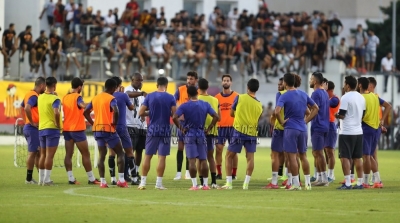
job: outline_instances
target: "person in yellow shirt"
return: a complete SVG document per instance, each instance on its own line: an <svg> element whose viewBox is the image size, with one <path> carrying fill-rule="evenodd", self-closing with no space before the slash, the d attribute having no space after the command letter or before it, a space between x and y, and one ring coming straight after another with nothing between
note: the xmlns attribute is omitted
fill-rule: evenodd
<svg viewBox="0 0 400 223"><path fill-rule="evenodd" d="M216 125L211 131L207 133L206 137L207 143L207 159L209 164L209 168L211 173L211 180L212 178L211 188L213 188L218 189L219 187L216 182L216 165L214 157L214 149L215 141L218 135L218 129ZM215 111L216 111L219 117L218 121L220 121L220 108L218 100L214 97L208 94L207 92L209 85L208 81L206 79L202 78L198 81L198 86L200 94L199 93L198 99L206 102L210 104L211 108ZM213 118L209 115L208 114L205 123L204 127L206 130L211 123ZM200 176L200 181L202 181L202 176ZM202 184L203 186L203 182L201 182Z"/></svg>
<svg viewBox="0 0 400 223"><path fill-rule="evenodd" d="M226 171L226 183L221 189L232 189L232 162L237 153L241 152L243 145L246 149L247 167L245 179L243 185L243 189L247 190L254 167L254 153L256 152L256 148L258 131L258 122L263 110L261 102L257 100L256 93L259 88L259 81L256 79L250 79L247 84L247 93L238 95L234 101L231 111L231 116L235 117L233 125L234 129L232 136L231 143L228 148L225 161Z"/></svg>
<svg viewBox="0 0 400 223"><path fill-rule="evenodd" d="M55 77L47 77L46 80L46 91L38 97L39 132L40 148L39 171L39 184L45 186L49 186L53 185L53 181L50 180L51 173L53 165L53 159L58 147L62 125L61 114L60 110L61 106L61 101L55 92L56 90L57 81Z"/></svg>
<svg viewBox="0 0 400 223"><path fill-rule="evenodd" d="M369 81L366 77L362 77L358 79L358 88L360 92L365 99L366 103L366 109L365 114L362 120L363 138L363 159L364 171L363 188L369 188L369 175L372 169L374 177L374 181L373 188L383 188L383 184L382 184L378 170L378 166L376 161L373 157L378 143L377 137L379 132L378 129L384 124L379 118L379 107L382 106L386 108L382 116L382 121L386 118L391 109L391 105L377 96L377 95L373 93L368 91Z"/></svg>

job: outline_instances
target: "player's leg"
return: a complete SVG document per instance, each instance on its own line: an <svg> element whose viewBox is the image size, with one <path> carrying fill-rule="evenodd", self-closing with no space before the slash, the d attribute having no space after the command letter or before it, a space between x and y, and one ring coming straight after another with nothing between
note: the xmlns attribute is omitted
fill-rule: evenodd
<svg viewBox="0 0 400 223"><path fill-rule="evenodd" d="M371 170L371 153L372 149L371 149L373 142L372 143L373 139L372 140L373 135L366 131L363 131L363 157L362 155L363 163L363 169L364 173L363 178L363 187L365 188L369 188L369 177Z"/></svg>
<svg viewBox="0 0 400 223"><path fill-rule="evenodd" d="M271 147L271 156L272 174L271 183L264 188L269 189L278 189L278 173L281 168L280 167L280 158L282 153L283 155L283 131L275 129L272 136Z"/></svg>
<svg viewBox="0 0 400 223"><path fill-rule="evenodd" d="M298 166L297 159L298 147L299 143L304 141L305 140L301 138L302 135L300 131L292 129L285 129L284 134L283 149L284 147L285 153L286 152L290 170L291 175L289 175L289 177L288 182L286 185L287 190L301 190L300 184L298 176ZM291 186L289 187L288 188L288 184L289 183L291 182Z"/></svg>
<svg viewBox="0 0 400 223"><path fill-rule="evenodd" d="M233 165L233 160L236 155L241 152L243 144L244 144L243 140L237 137L231 139L231 142L228 147L225 157L226 180L226 184L220 188L225 189L232 189L232 175L231 177Z"/></svg>
<svg viewBox="0 0 400 223"><path fill-rule="evenodd" d="M115 175L115 158L116 154L113 149L108 149L109 151L108 161L109 171L111 179L111 185L116 185L117 181Z"/></svg>
<svg viewBox="0 0 400 223"><path fill-rule="evenodd" d="M203 180L203 182L201 182L201 188L204 190L209 190L210 188L208 185L209 168L207 162L208 154L208 150L207 146L208 146L207 140L202 141L204 142L199 142L197 145L197 152L198 156L197 156L199 167L199 175L201 175ZM213 141L212 139L210 144L213 145ZM214 167L215 169L215 165L214 163Z"/></svg>
<svg viewBox="0 0 400 223"><path fill-rule="evenodd" d="M355 142L354 137L347 135L339 135L338 145L339 151L339 158L341 162L344 176L345 179L342 185L336 189L343 190L351 189L351 175L350 177L351 169L351 160L354 148Z"/></svg>
<svg viewBox="0 0 400 223"><path fill-rule="evenodd" d="M177 172L175 177L174 180L180 180L182 176L181 175L183 160L183 156L184 158L183 152L185 147L183 139L183 135L182 135L181 131L177 130L178 143L177 160ZM185 179L190 179L188 167L188 160L186 157L186 168Z"/></svg>
<svg viewBox="0 0 400 223"><path fill-rule="evenodd" d="M171 138L170 137L166 137L164 138L160 138L158 149L158 156L157 175L156 184L155 188L160 190L164 190L166 189L163 185L162 181L166 165L166 157L170 155L171 142Z"/></svg>
<svg viewBox="0 0 400 223"><path fill-rule="evenodd" d="M316 181L313 185L318 186L328 186L329 184L326 171L326 162L324 157L324 153L325 133L318 132L314 132L314 134L312 134L312 140L311 138L312 143L313 151L314 158L317 159L317 169L319 172L318 174L321 176L320 181Z"/></svg>
<svg viewBox="0 0 400 223"><path fill-rule="evenodd" d="M39 160L38 164L39 172L39 177L38 184L41 185L43 184L44 178L45 167L46 151L46 145L45 138L44 136L40 136L39 139L40 146L39 151Z"/></svg>
<svg viewBox="0 0 400 223"><path fill-rule="evenodd" d="M80 184L76 179L73 174L72 169L72 159L74 152L74 148L75 144L74 141L71 136L70 137L71 132L63 132L64 137L65 141L65 156L64 163L66 170L68 178L68 183L71 184Z"/></svg>
<svg viewBox="0 0 400 223"><path fill-rule="evenodd" d="M372 140L371 150L370 155L371 153L370 160L371 166L371 170L373 174L374 181L373 188L383 188L383 185L381 181L380 174L378 168L378 164L373 155L375 154L378 142L377 135L378 137L378 129L377 132Z"/></svg>
<svg viewBox="0 0 400 223"><path fill-rule="evenodd" d="M121 142L120 138L119 138L117 133L114 133L107 137L107 143L112 150L116 153L117 157L118 175L119 176L118 179L117 185L118 187L127 188L128 186L126 182L124 177L125 161L125 155Z"/></svg>
<svg viewBox="0 0 400 223"><path fill-rule="evenodd" d="M85 169L88 179L88 184L100 184L100 180L99 182L94 176L92 169L92 167L90 155L89 148L86 136L84 131L80 131L82 132L74 132L73 135L74 140L77 147L82 157L82 163Z"/></svg>
<svg viewBox="0 0 400 223"><path fill-rule="evenodd" d="M157 154L157 152L159 144L161 138L159 137L147 137L146 139L146 143L145 156L143 161L142 170L142 174L140 184L138 187L138 189L143 190L146 188L146 182L148 173L150 169L151 161L152 157Z"/></svg>
<svg viewBox="0 0 400 223"><path fill-rule="evenodd" d="M211 188L215 188L217 189L219 187L216 182L216 163L214 157L214 146L215 144L214 139L216 139L212 136L208 136L207 139L207 159L209 166L211 177Z"/></svg>
<svg viewBox="0 0 400 223"><path fill-rule="evenodd" d="M254 154L256 151L257 140L255 136L254 139L250 140L246 140L244 143L244 147L246 150L246 152L247 166L245 179L243 185L243 189L248 189L248 187L254 168Z"/></svg>
<svg viewBox="0 0 400 223"><path fill-rule="evenodd" d="M235 180L237 179L237 175L238 161L238 155L236 154L235 158L234 156L232 163L233 161L232 166L232 179Z"/></svg>
<svg viewBox="0 0 400 223"><path fill-rule="evenodd" d="M311 190L310 171L310 167L309 162L307 158L307 132L301 132L299 139L298 148L299 156L301 163L301 165L303 172L305 180L305 189L307 190Z"/></svg>
<svg viewBox="0 0 400 223"><path fill-rule="evenodd" d="M33 178L32 176L35 163L37 164L37 158L39 154L40 143L39 142L39 133L37 129L26 129L24 126L24 134L27 141L28 147L28 154L26 163L27 169L27 174L25 182L27 184L37 184L37 183Z"/></svg>
<svg viewBox="0 0 400 223"><path fill-rule="evenodd" d="M126 157L126 159L127 165L126 163L125 168L127 167L129 168L128 173L125 173L132 176L130 177L136 177L136 167L133 150L131 138L130 137L128 131L126 127L122 127L117 130L118 132L118 134L121 140L122 146L124 149ZM139 185L137 184L132 184L135 185ZM129 177L130 176L126 177L129 178Z"/></svg>
<svg viewBox="0 0 400 223"><path fill-rule="evenodd" d="M227 128L221 127L222 128L218 128L218 135L216 147L215 157L217 173L217 179L222 179L222 157L224 146L226 142L226 136Z"/></svg>
<svg viewBox="0 0 400 223"><path fill-rule="evenodd" d="M96 139L98 144L98 149L99 153L98 164L97 163L100 179L101 183L100 184L100 188L108 188L107 181L106 183L105 176L105 164L104 164L107 153L107 149L105 141L102 139Z"/></svg>
<svg viewBox="0 0 400 223"><path fill-rule="evenodd" d="M363 162L361 159L363 156L363 135L358 135L354 136L351 136L352 140L350 141L354 141L353 146L352 157L351 155L357 174L357 185L352 188L355 189L364 189L363 180ZM368 183L367 186L369 186Z"/></svg>
<svg viewBox="0 0 400 223"><path fill-rule="evenodd" d="M50 179L53 163L54 156L57 150L59 142L60 137L59 133L57 134L55 134L46 136L46 151L45 170L45 178L43 184L44 186L48 186L52 185L53 182Z"/></svg>
<svg viewBox="0 0 400 223"><path fill-rule="evenodd" d="M334 174L335 160L335 149L337 138L337 134L336 130L329 130L326 140L325 144L325 148L328 162L328 180L329 182L333 182L335 178Z"/></svg>

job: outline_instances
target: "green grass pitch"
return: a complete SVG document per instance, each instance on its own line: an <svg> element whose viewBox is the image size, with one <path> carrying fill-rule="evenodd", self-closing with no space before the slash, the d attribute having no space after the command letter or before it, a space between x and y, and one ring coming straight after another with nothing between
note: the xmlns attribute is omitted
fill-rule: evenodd
<svg viewBox="0 0 400 223"><path fill-rule="evenodd" d="M400 179L398 163L400 156L399 152L393 151L379 151L379 166L384 185L384 189L369 189L353 191L337 191L338 181L344 179L338 159L335 171L336 181L328 187L313 187L312 191L304 191L266 190L261 188L266 185L271 172L270 149L260 147L255 155L255 169L250 183L249 190L243 191L241 187L245 174L245 158L243 152L239 158L238 180L234 181L234 189L227 191L218 190L204 191L187 191L191 184L190 180L172 181L176 171L176 164L175 159L176 149L172 150L167 162L164 184L169 190L161 191L153 189L155 178L156 156L147 179L147 190L139 191L136 187L100 189L96 186L87 185L87 178L83 168L74 168L74 175L82 185L68 185L65 169L61 168L53 168L52 177L57 186L51 187L24 184L26 169L13 167L13 146L1 146L0 151L0 171L2 179L0 186L0 222L127 222L233 222L325 222L399 222L400 217L399 204L400 197L399 188ZM311 165L313 160L309 152L309 160ZM108 183L110 178L107 170L106 176ZM36 170L33 178L38 179ZM94 172L98 178L97 168ZM305 181L302 173L301 180ZM224 181L217 182L222 185Z"/></svg>

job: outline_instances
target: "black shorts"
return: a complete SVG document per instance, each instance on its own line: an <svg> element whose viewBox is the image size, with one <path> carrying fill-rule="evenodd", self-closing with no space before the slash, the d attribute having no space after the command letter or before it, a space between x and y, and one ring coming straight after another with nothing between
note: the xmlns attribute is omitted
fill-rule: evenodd
<svg viewBox="0 0 400 223"><path fill-rule="evenodd" d="M308 43L306 43L306 50L307 48L306 54L308 57L312 57L314 49L314 44Z"/></svg>
<svg viewBox="0 0 400 223"><path fill-rule="evenodd" d="M141 150L145 149L147 131L143 129L139 129L134 127L127 127L132 143L133 149L136 150Z"/></svg>
<svg viewBox="0 0 400 223"><path fill-rule="evenodd" d="M109 56L111 52L110 49L103 47L102 50L103 48L103 52L106 57L108 57Z"/></svg>
<svg viewBox="0 0 400 223"><path fill-rule="evenodd" d="M339 149L339 158L355 159L359 159L362 158L363 154L363 136L362 134L360 135L339 135L339 139L338 143Z"/></svg>
<svg viewBox="0 0 400 223"><path fill-rule="evenodd" d="M222 57L224 54L224 52L219 52L217 51L215 52L217 60L222 60L223 58Z"/></svg>
<svg viewBox="0 0 400 223"><path fill-rule="evenodd" d="M13 42L6 42L4 46L5 52L6 50L7 55L11 55L10 54L13 48Z"/></svg>
<svg viewBox="0 0 400 223"><path fill-rule="evenodd" d="M322 56L323 56L326 50L326 43L321 42L317 44L317 55Z"/></svg>
<svg viewBox="0 0 400 223"><path fill-rule="evenodd" d="M47 16L47 20L49 25L54 25L54 17L52 16Z"/></svg>
<svg viewBox="0 0 400 223"><path fill-rule="evenodd" d="M23 46L26 45L27 47L26 51L29 52L32 50L33 46L33 44L31 43L23 43L25 44L20 44L19 49L21 52L23 50Z"/></svg>

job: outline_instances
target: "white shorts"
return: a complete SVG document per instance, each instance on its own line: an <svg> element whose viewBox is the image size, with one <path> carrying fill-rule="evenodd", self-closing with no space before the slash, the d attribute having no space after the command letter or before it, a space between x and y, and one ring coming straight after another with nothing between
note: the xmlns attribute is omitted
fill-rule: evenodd
<svg viewBox="0 0 400 223"><path fill-rule="evenodd" d="M337 47L339 44L339 36L333 36L335 37L330 37L329 41L329 45L332 46Z"/></svg>

